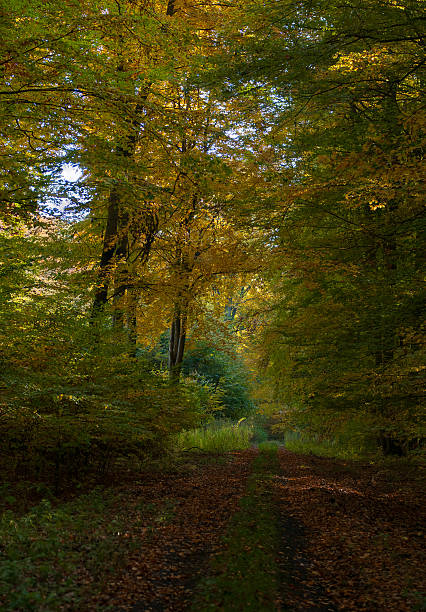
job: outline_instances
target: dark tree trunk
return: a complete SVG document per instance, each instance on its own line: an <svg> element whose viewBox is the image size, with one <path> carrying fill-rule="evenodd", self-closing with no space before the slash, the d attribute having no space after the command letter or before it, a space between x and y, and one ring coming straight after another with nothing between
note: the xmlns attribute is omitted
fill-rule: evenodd
<svg viewBox="0 0 426 612"><path fill-rule="evenodd" d="M108 292L115 263L125 262L128 255L130 214L128 204L120 191L119 184L112 186L108 200L107 219L93 305L92 310L92 321L103 311L108 299ZM135 111L135 117L129 127L129 133L124 145L116 146L116 154L121 166L124 158L131 160L135 153L140 129L138 117L143 109L149 93L150 85L147 85L146 91L141 97ZM121 269L121 276L117 280L117 286L114 296L114 300L119 310L119 302L125 291L127 282L126 265ZM114 323L122 322L122 317L118 311L114 318Z"/></svg>
<svg viewBox="0 0 426 612"><path fill-rule="evenodd" d="M186 303L182 306L176 307L172 321L169 346L169 374L171 382L179 382L181 371L185 347L187 326L187 305Z"/></svg>
<svg viewBox="0 0 426 612"><path fill-rule="evenodd" d="M102 311L107 301L108 291L110 279L110 272L113 260L116 250L117 235L118 229L119 205L119 197L117 189L114 187L110 192L107 215L107 222L104 235L102 252L100 261L95 293L92 310L92 320Z"/></svg>
<svg viewBox="0 0 426 612"><path fill-rule="evenodd" d="M134 356L136 355L137 343L137 297L136 293L134 289L130 289L128 292L127 324L129 344L133 347Z"/></svg>

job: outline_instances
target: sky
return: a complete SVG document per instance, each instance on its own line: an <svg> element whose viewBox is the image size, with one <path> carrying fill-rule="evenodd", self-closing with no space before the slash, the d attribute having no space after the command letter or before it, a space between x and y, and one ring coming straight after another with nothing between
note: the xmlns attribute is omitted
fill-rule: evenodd
<svg viewBox="0 0 426 612"><path fill-rule="evenodd" d="M69 164L67 164L63 166L62 171L62 176L65 180L69 181L74 182L80 179L82 175L82 173L81 169L77 166Z"/></svg>

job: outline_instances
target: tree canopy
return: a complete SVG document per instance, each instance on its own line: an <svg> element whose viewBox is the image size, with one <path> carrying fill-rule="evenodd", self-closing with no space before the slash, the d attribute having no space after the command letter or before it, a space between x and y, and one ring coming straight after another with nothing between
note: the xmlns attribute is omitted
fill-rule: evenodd
<svg viewBox="0 0 426 612"><path fill-rule="evenodd" d="M68 452L78 454L90 438L113 453L126 439L153 452L167 435L219 411L239 417L257 407L280 415L282 425L330 436L356 422L387 451L403 453L421 443L424 361L424 173L424 13L420 1L406 0L235 2L106 0L67 2L28 0L0 5L1 62L0 129L3 162L0 177L0 338L4 376L0 406L5 432L28 424L29 444L63 451L64 428L71 432ZM150 357L160 340L167 338L167 362ZM72 182L64 171L67 165L79 170L80 178ZM220 379L223 393L215 393Z"/></svg>

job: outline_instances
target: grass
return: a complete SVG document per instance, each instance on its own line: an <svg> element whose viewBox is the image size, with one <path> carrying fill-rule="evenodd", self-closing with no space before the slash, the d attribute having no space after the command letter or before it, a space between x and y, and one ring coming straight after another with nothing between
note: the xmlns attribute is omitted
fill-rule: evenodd
<svg viewBox="0 0 426 612"><path fill-rule="evenodd" d="M323 441L319 442L314 440L306 439L301 439L299 440L292 440L285 443L285 448L293 452L305 454L311 453L319 456L344 459L358 459L365 456L362 452L356 451L354 449L345 447L333 442L327 441Z"/></svg>
<svg viewBox="0 0 426 612"><path fill-rule="evenodd" d="M205 427L182 432L177 436L176 441L177 448L182 451L191 450L199 450L207 452L221 453L234 450L242 450L250 447L253 433L253 427L244 422L232 423L227 422L223 423L215 422Z"/></svg>
<svg viewBox="0 0 426 612"><path fill-rule="evenodd" d="M270 451L277 450L282 444L280 441L276 440L266 440L264 441L259 443L258 446L259 450L264 451Z"/></svg>
<svg viewBox="0 0 426 612"><path fill-rule="evenodd" d="M385 456L372 438L364 436L347 434L338 436L334 439L317 439L298 432L288 431L285 435L285 448L296 453L309 454L330 458L341 459L347 461L367 461L372 464L380 465L391 471L395 470L398 475L404 469L408 475L414 469L424 468L426 464L426 453L424 449L420 449L408 452L407 456Z"/></svg>
<svg viewBox="0 0 426 612"><path fill-rule="evenodd" d="M373 447L369 448L365 441L362 437L353 435L353 437L347 436L341 437L337 436L333 439L320 439L292 431L287 431L285 434L285 448L296 453L311 453L319 456L349 460L365 459L369 459L378 454L378 449Z"/></svg>
<svg viewBox="0 0 426 612"><path fill-rule="evenodd" d="M152 504L145 504L126 498L125 493L97 488L91 492L56 507L46 500L33 507L31 511L20 517L10 511L4 513L0 521L0 607L4 612L17 611L23 612L32 611L55 612L63 607L67 609L84 609L84 601L90 596L100 592L108 580L125 565L129 552L138 546L137 539L132 538L131 532L147 517L154 530L159 521L165 521L172 510L168 507L159 510Z"/></svg>
<svg viewBox="0 0 426 612"><path fill-rule="evenodd" d="M253 464L253 472L249 479L247 492L240 503L241 509L233 518L223 539L223 551L214 558L209 576L202 580L198 587L192 608L193 612L207 612L211 610L221 610L226 611L247 610L267 612L276 610L276 600L278 589L278 571L276 565L277 546L279 541L278 524L276 509L268 483L269 479L278 471L279 466L276 447L261 451Z"/></svg>

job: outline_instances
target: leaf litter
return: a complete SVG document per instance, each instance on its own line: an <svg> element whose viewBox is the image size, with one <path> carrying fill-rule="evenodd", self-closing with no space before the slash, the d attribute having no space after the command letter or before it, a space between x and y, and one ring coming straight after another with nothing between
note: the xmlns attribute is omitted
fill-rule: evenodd
<svg viewBox="0 0 426 612"><path fill-rule="evenodd" d="M270 480L279 513L281 534L277 558L280 592L275 598L277 611L374 611L407 612L425 609L425 599L422 595L424 558L424 497L421 480L414 472L354 462L297 454L279 449L280 473ZM240 508L239 503L244 494L252 462L258 451L252 449L229 454L225 463L213 464L194 458L190 470L175 473L143 474L137 482L122 486L135 500L134 509L123 537L131 538L134 543L123 568L111 573L101 592L90 597L85 602L86 609L121 612L177 612L190 609L197 584L210 575L209 563L220 553L223 546L222 537L231 518ZM137 507L146 508L148 504L154 511L137 513Z"/></svg>

